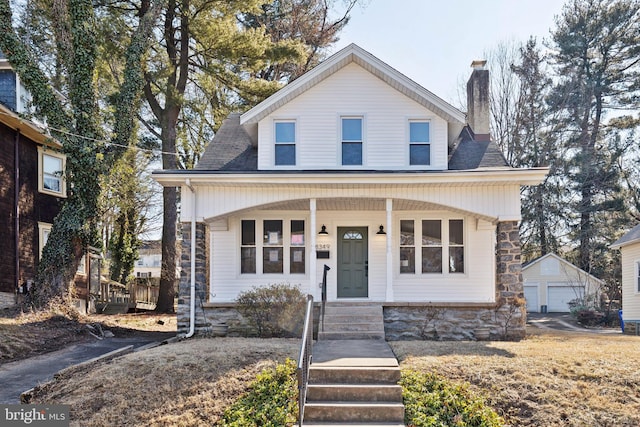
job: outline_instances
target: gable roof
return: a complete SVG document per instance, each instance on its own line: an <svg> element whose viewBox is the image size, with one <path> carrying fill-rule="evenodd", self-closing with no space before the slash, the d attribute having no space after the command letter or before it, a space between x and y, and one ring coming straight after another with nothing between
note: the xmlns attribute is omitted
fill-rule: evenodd
<svg viewBox="0 0 640 427"><path fill-rule="evenodd" d="M592 280L596 281L599 283L604 283L602 280L583 270L566 260L558 255L554 253L549 253L530 261L522 266L522 273L526 270L548 258L554 258L570 268L575 270L582 274L586 275Z"/></svg>
<svg viewBox="0 0 640 427"><path fill-rule="evenodd" d="M243 114L240 119L240 123L247 128L252 137L255 137L254 126L257 127L258 121L349 64L356 63L406 96L427 108L443 118L451 124L456 124L461 128L466 122L465 114L393 68L357 45L352 43L328 58L313 69L291 82L268 98Z"/></svg>
<svg viewBox="0 0 640 427"><path fill-rule="evenodd" d="M615 242L610 246L613 249L619 249L622 247L633 243L640 242L640 223L632 229Z"/></svg>

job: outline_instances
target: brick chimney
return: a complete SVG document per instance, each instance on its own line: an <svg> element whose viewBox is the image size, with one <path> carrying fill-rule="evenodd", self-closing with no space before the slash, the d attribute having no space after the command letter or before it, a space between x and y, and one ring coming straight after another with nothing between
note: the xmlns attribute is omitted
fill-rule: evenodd
<svg viewBox="0 0 640 427"><path fill-rule="evenodd" d="M471 65L473 71L467 85L467 123L473 132L477 141L490 141L490 104L489 81L489 70L486 69L486 60L474 60Z"/></svg>

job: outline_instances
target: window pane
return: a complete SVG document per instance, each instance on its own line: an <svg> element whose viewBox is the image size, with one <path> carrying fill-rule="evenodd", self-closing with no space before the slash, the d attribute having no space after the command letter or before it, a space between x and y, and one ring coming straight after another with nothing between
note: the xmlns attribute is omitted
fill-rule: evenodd
<svg viewBox="0 0 640 427"><path fill-rule="evenodd" d="M401 220L400 225L401 225L400 236L400 245L405 246L414 245L414 220Z"/></svg>
<svg viewBox="0 0 640 427"><path fill-rule="evenodd" d="M442 247L422 247L422 273L442 273Z"/></svg>
<svg viewBox="0 0 640 427"><path fill-rule="evenodd" d="M44 189L45 189L57 192L61 192L61 187L60 178L53 176L45 174L44 173L43 181L43 185Z"/></svg>
<svg viewBox="0 0 640 427"><path fill-rule="evenodd" d="M410 122L410 137L409 142L430 142L429 135L429 122Z"/></svg>
<svg viewBox="0 0 640 427"><path fill-rule="evenodd" d="M342 118L342 141L362 141L362 118Z"/></svg>
<svg viewBox="0 0 640 427"><path fill-rule="evenodd" d="M454 273L464 273L464 247L449 247L449 272Z"/></svg>
<svg viewBox="0 0 640 427"><path fill-rule="evenodd" d="M304 245L304 220L291 220L291 245Z"/></svg>
<svg viewBox="0 0 640 427"><path fill-rule="evenodd" d="M410 145L410 165L430 165L430 144L423 144L421 145Z"/></svg>
<svg viewBox="0 0 640 427"><path fill-rule="evenodd" d="M255 220L242 220L242 245L256 245L255 232Z"/></svg>
<svg viewBox="0 0 640 427"><path fill-rule="evenodd" d="M44 154L43 157L43 172L47 174L54 175L60 175L62 172L62 160L59 158L51 156Z"/></svg>
<svg viewBox="0 0 640 427"><path fill-rule="evenodd" d="M267 274L274 273L283 273L283 247L267 247L263 249L263 273Z"/></svg>
<svg viewBox="0 0 640 427"><path fill-rule="evenodd" d="M305 274L305 247L291 247L290 250L290 273L295 274Z"/></svg>
<svg viewBox="0 0 640 427"><path fill-rule="evenodd" d="M291 144L280 144L275 146L275 165L295 165L295 145Z"/></svg>
<svg viewBox="0 0 640 427"><path fill-rule="evenodd" d="M276 122L275 126L275 130L276 134L275 141L277 143L295 143L295 122Z"/></svg>
<svg viewBox="0 0 640 427"><path fill-rule="evenodd" d="M362 143L344 142L342 145L342 165L362 165Z"/></svg>
<svg viewBox="0 0 640 427"><path fill-rule="evenodd" d="M411 247L400 247L400 273L415 273L415 248Z"/></svg>
<svg viewBox="0 0 640 427"><path fill-rule="evenodd" d="M441 220L422 220L422 246L435 245L439 246L442 245L441 232Z"/></svg>
<svg viewBox="0 0 640 427"><path fill-rule="evenodd" d="M256 274L256 247L242 247L241 250L241 274Z"/></svg>
<svg viewBox="0 0 640 427"><path fill-rule="evenodd" d="M283 245L283 224L282 220L265 220L264 223L263 243L266 245Z"/></svg>
<svg viewBox="0 0 640 427"><path fill-rule="evenodd" d="M463 245L463 220L449 220L449 240L450 244L455 245Z"/></svg>

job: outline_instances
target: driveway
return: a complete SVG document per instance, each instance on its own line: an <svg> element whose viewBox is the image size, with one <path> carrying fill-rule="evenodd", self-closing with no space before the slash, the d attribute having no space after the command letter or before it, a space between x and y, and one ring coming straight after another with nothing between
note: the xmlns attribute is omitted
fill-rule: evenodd
<svg viewBox="0 0 640 427"><path fill-rule="evenodd" d="M621 334L620 328L586 328L578 324L573 316L568 313L527 313L527 325L543 329L544 329L589 333L604 334Z"/></svg>
<svg viewBox="0 0 640 427"><path fill-rule="evenodd" d="M0 404L20 404L20 394L36 386L51 380L56 373L63 369L107 354L114 351L133 346L126 351L136 350L154 343L158 343L176 336L175 332L167 333L158 332L139 336L120 338L115 337L75 344L57 351L21 360L0 365Z"/></svg>

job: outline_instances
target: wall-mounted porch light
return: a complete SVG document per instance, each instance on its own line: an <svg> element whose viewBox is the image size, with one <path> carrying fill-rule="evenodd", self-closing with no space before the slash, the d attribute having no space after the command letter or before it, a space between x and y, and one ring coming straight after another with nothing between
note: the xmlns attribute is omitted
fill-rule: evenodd
<svg viewBox="0 0 640 427"><path fill-rule="evenodd" d="M317 234L322 235L327 235L329 234L326 229L326 226L323 224L321 227L321 231Z"/></svg>
<svg viewBox="0 0 640 427"><path fill-rule="evenodd" d="M379 231L375 234L378 235L386 235L386 231L385 233L383 225L380 225L379 227Z"/></svg>

